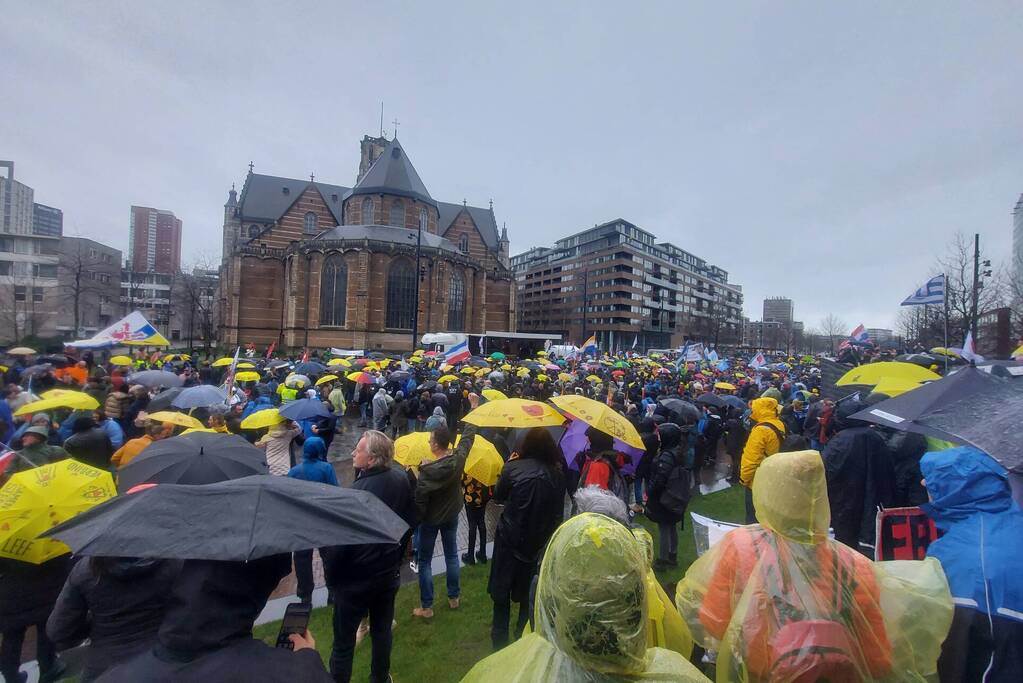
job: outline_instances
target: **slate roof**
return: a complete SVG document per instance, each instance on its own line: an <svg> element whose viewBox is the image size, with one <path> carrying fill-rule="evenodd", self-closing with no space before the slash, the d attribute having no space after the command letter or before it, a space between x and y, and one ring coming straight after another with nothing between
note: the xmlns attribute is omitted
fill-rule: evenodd
<svg viewBox="0 0 1023 683"><path fill-rule="evenodd" d="M455 220L460 212L465 209L475 223L488 249L497 252L499 240L495 217L491 209L444 202L438 202L439 217L438 224L438 232L443 235Z"/></svg>
<svg viewBox="0 0 1023 683"><path fill-rule="evenodd" d="M318 182L250 173L247 178L239 200L239 211L243 221L251 220L269 222L279 219L311 185L319 191L337 223L342 223L342 202L350 188ZM284 192L285 187L289 192Z"/></svg>
<svg viewBox="0 0 1023 683"><path fill-rule="evenodd" d="M317 235L314 240L341 240L346 239L357 240L366 239L415 246L418 231L391 226L373 225L338 225ZM456 245L447 239L423 230L422 235L422 246L455 253L461 253Z"/></svg>
<svg viewBox="0 0 1023 683"><path fill-rule="evenodd" d="M362 178L350 192L349 196L364 194L389 194L410 197L432 205L437 204L428 191L398 140L394 137Z"/></svg>

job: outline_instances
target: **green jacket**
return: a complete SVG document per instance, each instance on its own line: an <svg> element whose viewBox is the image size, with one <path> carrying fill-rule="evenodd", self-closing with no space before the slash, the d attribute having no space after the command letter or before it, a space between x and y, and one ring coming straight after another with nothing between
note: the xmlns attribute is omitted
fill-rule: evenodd
<svg viewBox="0 0 1023 683"><path fill-rule="evenodd" d="M420 522L436 526L449 523L456 519L463 506L462 477L467 456L472 447L476 434L476 426L466 424L458 445L452 453L435 461L421 465L415 492L415 501Z"/></svg>
<svg viewBox="0 0 1023 683"><path fill-rule="evenodd" d="M27 446L18 451L12 465L11 473L23 471L69 458L69 454L61 447L43 443Z"/></svg>

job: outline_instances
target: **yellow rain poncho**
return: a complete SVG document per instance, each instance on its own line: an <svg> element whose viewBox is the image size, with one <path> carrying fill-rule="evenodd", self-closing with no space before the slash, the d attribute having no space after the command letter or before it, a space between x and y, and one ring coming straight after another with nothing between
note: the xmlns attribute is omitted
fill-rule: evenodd
<svg viewBox="0 0 1023 683"><path fill-rule="evenodd" d="M694 682L708 680L677 652L647 646L648 611L646 585L647 564L642 547L630 531L618 522L599 514L584 513L567 520L553 535L542 561L536 592L535 619L537 630L476 664L462 680L490 683L548 681L567 683L607 680L680 681Z"/></svg>
<svg viewBox="0 0 1023 683"><path fill-rule="evenodd" d="M693 650L693 642L688 627L678 612L674 604L661 586L652 568L654 556L654 545L652 537L644 527L638 527L631 530L645 555L647 570L645 578L648 614L647 643L649 647L662 647L677 652L688 660Z"/></svg>
<svg viewBox="0 0 1023 683"><path fill-rule="evenodd" d="M676 603L698 644L717 652L716 671L717 681L919 681L935 673L937 656L951 622L952 601L940 570L926 562L894 563L902 566L889 570L827 536L830 514L823 464L817 451L780 452L763 461L753 482L753 498L760 524L740 527L730 532L691 566L677 588Z"/></svg>

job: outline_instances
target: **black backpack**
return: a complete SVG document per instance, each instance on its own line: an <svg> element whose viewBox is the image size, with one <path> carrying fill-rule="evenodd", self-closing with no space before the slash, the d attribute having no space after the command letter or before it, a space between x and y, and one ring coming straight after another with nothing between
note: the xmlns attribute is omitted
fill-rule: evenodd
<svg viewBox="0 0 1023 683"><path fill-rule="evenodd" d="M754 425L754 428L759 427L766 427L772 430L779 439L780 447L778 452L792 452L806 450L809 446L807 439L799 434L786 435L786 433L780 430L774 425L768 422L759 422Z"/></svg>

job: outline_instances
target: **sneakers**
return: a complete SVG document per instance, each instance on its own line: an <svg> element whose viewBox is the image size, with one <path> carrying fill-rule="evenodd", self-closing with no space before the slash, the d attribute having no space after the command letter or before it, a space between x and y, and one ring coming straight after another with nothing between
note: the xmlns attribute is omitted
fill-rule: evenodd
<svg viewBox="0 0 1023 683"><path fill-rule="evenodd" d="M434 615L434 611L430 608L420 608L422 607L413 609L412 614L413 617L419 617L425 619L432 619Z"/></svg>
<svg viewBox="0 0 1023 683"><path fill-rule="evenodd" d="M460 598L449 598L448 600L449 608L453 610L457 610L460 605Z"/></svg>
<svg viewBox="0 0 1023 683"><path fill-rule="evenodd" d="M414 574L418 574L419 570L418 563L414 560L413 560L409 562L410 571L411 570Z"/></svg>

